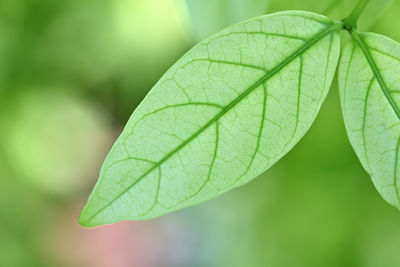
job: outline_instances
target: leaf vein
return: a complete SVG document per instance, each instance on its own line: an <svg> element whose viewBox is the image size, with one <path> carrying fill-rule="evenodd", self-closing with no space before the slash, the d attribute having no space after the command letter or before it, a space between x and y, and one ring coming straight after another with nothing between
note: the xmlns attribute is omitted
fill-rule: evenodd
<svg viewBox="0 0 400 267"><path fill-rule="evenodd" d="M399 137L398 142L396 148L395 162L394 171L394 187L396 194L398 202L400 203L400 195L398 186L397 182L398 182L397 174L398 170L398 164L400 148L400 139Z"/></svg>
<svg viewBox="0 0 400 267"><path fill-rule="evenodd" d="M201 58L196 58L186 63L186 64L182 66L185 67L195 62L200 62L202 61L214 63L219 63L223 64L232 65L250 68L253 69L257 69L262 71L266 73L268 72L268 70L264 68L253 65L243 63L239 62L234 62L222 60L213 59Z"/></svg>
<svg viewBox="0 0 400 267"><path fill-rule="evenodd" d="M178 104L164 106L164 107L157 109L151 112L147 113L137 120L133 126L131 128L130 133L131 135L134 129L140 121L147 117L155 114L164 110L166 110L172 108L188 106L207 106L223 109L223 106L222 106L218 104L206 102L190 102L186 103Z"/></svg>
<svg viewBox="0 0 400 267"><path fill-rule="evenodd" d="M233 184L234 185L238 183L248 172L254 161L257 153L259 150L261 139L262 134L264 126L265 117L267 105L267 88L265 82L263 85L262 83L263 89L263 102L261 118L258 136L257 137L257 141L255 149L251 157L251 159L246 169L242 175L238 178L237 178Z"/></svg>
<svg viewBox="0 0 400 267"><path fill-rule="evenodd" d="M375 77L373 76L367 88L366 94L364 102L364 108L363 113L364 113L362 125L362 129L361 131L363 140L363 144L365 155L368 171L370 171L368 155L367 154L367 146L365 133L366 125L366 121L368 104L370 93Z"/></svg>

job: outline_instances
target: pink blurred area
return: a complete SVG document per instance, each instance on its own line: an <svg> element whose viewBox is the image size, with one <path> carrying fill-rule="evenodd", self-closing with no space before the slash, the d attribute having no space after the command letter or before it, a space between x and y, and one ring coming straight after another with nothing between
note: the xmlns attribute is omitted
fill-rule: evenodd
<svg viewBox="0 0 400 267"><path fill-rule="evenodd" d="M47 250L50 254L53 261L64 264L61 266L85 266L108 267L112 266L125 267L191 266L190 262L195 249L192 242L193 238L191 231L184 223L174 216L167 216L163 218L150 221L122 222L90 229L83 228L78 225L76 220L76 216L79 212L79 207L68 208L56 216L51 226L46 230L42 240L43 250Z"/></svg>

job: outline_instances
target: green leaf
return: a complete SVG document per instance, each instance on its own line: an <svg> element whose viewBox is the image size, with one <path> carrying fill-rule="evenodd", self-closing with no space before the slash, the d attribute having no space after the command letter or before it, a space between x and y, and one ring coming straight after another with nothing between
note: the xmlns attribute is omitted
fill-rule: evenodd
<svg viewBox="0 0 400 267"><path fill-rule="evenodd" d="M190 23L195 40L199 41L228 26L253 17L265 14L267 9L267 5L270 0L195 0L180 0L185 2L190 18Z"/></svg>
<svg viewBox="0 0 400 267"><path fill-rule="evenodd" d="M399 161L400 137L400 45L391 39L376 34L362 33L352 30L351 35L352 39L346 47L341 58L339 78L339 83L344 120L350 141L362 164L371 177L377 189L386 201L400 209L400 196L399 192L400 184L400 170Z"/></svg>
<svg viewBox="0 0 400 267"><path fill-rule="evenodd" d="M104 162L98 182L81 214L79 221L83 226L93 226L123 220L150 219L174 210L203 202L250 181L270 167L296 144L311 126L329 90L338 61L340 46L339 34L342 24L312 13L293 11L254 18L226 29L199 44L180 59L158 82L135 111Z"/></svg>

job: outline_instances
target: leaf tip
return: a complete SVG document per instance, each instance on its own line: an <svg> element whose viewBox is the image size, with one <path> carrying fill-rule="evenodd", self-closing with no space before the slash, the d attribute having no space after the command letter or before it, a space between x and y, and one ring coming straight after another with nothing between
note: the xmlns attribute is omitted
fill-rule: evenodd
<svg viewBox="0 0 400 267"><path fill-rule="evenodd" d="M91 227L88 224L88 223L85 217L84 210L82 210L78 218L78 222L80 226L88 228L86 227Z"/></svg>
<svg viewBox="0 0 400 267"><path fill-rule="evenodd" d="M90 217L88 217L88 215L86 211L87 207L87 204L81 211L79 216L78 219L78 223L83 227L87 228L91 228L99 225L96 224L93 224L93 223Z"/></svg>

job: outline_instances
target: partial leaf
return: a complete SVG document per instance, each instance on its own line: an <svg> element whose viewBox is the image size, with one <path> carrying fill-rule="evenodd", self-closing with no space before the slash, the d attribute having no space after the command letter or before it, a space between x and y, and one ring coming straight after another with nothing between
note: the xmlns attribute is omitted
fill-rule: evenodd
<svg viewBox="0 0 400 267"><path fill-rule="evenodd" d="M329 90L338 61L340 45L339 32L342 24L312 13L293 11L255 18L230 27L202 42L181 58L158 82L135 111L104 162L98 182L80 216L80 223L88 227L123 220L150 219L174 210L200 203L217 196L235 187L245 184L266 170L291 149L302 137L312 124Z"/></svg>
<svg viewBox="0 0 400 267"><path fill-rule="evenodd" d="M185 3L190 17L190 23L193 36L196 41L200 41L207 37L228 26L253 17L265 14L267 10L267 5L270 0L179 0Z"/></svg>
<svg viewBox="0 0 400 267"><path fill-rule="evenodd" d="M268 12L273 12L291 9L299 9L319 13L334 19L343 19L344 14L346 14L356 6L359 0L327 0L323 1L319 0L268 0ZM373 27L375 32L376 25L381 24L385 26L381 29L385 31L391 24L397 30L397 23L380 23L384 20L388 20L387 16L389 16L389 22L396 20L398 13L398 9L394 6L395 2L400 2L393 0L370 0L364 10L359 20L358 28L362 30L369 30ZM390 17L390 12L394 15Z"/></svg>
<svg viewBox="0 0 400 267"><path fill-rule="evenodd" d="M371 177L377 189L386 201L400 209L400 168L399 164L400 136L400 44L381 35L366 33L360 33L354 30L351 34L352 39L346 47L341 58L339 82L343 114L350 141L362 164Z"/></svg>

